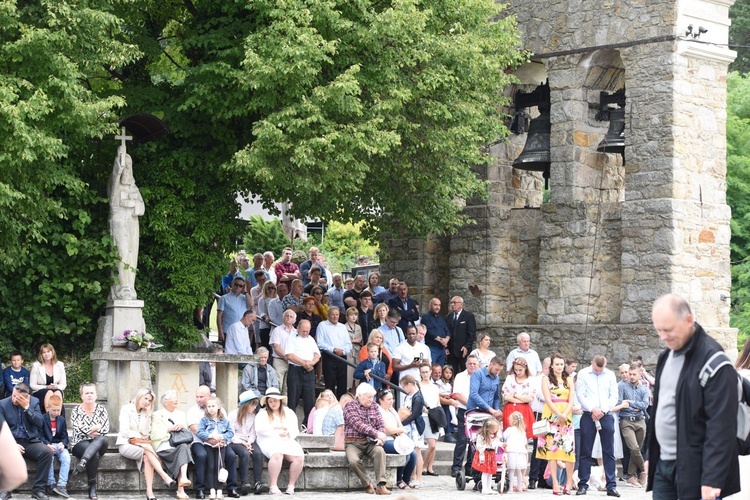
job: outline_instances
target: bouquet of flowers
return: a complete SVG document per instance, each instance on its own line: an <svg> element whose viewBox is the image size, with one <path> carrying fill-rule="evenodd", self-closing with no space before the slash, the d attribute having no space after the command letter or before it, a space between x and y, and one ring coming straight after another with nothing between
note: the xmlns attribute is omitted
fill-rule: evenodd
<svg viewBox="0 0 750 500"><path fill-rule="evenodd" d="M153 342L153 336L146 332L135 330L126 330L121 334L114 338L115 341L124 343L131 342L135 343L140 348L150 349L155 348L162 347L162 345Z"/></svg>

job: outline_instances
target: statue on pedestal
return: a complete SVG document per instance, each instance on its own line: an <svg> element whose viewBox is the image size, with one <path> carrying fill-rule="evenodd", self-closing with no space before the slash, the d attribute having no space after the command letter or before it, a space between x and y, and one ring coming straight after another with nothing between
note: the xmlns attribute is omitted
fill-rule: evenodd
<svg viewBox="0 0 750 500"><path fill-rule="evenodd" d="M120 258L118 266L117 282L112 285L109 296L109 300L135 300L137 296L134 284L136 271L139 245L139 217L145 213L145 204L133 177L132 164L132 158L127 154L126 141L133 138L125 135L125 128L122 134L115 137L121 141L108 185L109 207L109 228Z"/></svg>

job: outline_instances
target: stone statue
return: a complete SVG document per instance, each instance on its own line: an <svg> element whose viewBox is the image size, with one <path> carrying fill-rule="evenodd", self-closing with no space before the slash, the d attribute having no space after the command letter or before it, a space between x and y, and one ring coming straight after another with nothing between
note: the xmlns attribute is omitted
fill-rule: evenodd
<svg viewBox="0 0 750 500"><path fill-rule="evenodd" d="M138 297L134 286L139 244L139 217L145 213L145 205L134 179L132 169L132 158L126 153L125 141L131 138L126 136L124 135L115 137L122 140L122 144L119 148L108 187L109 205L109 228L120 257L118 268L117 283L113 284L110 290L109 299L134 300Z"/></svg>

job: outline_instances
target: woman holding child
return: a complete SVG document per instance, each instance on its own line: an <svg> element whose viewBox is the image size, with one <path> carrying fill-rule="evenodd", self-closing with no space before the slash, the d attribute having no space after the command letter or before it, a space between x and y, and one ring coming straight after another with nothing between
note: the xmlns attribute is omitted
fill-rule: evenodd
<svg viewBox="0 0 750 500"><path fill-rule="evenodd" d="M158 474L168 488L176 487L177 483L162 469L161 461L154 450L150 437L151 421L154 399L154 395L150 388L140 388L136 393L134 400L122 407L119 417L119 432L116 443L120 455L136 462L138 469L143 471L146 487L146 495L148 500L155 500L153 489L154 471Z"/></svg>

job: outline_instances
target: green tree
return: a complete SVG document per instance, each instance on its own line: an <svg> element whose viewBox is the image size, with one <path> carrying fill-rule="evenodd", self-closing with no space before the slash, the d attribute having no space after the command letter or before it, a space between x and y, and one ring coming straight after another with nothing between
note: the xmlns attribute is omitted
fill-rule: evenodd
<svg viewBox="0 0 750 500"><path fill-rule="evenodd" d="M740 329L738 341L741 347L750 336L750 152L750 77L734 72L728 76L727 123L727 203L732 207L731 232L732 287L733 305L731 311L731 325Z"/></svg>
<svg viewBox="0 0 750 500"><path fill-rule="evenodd" d="M106 227L106 205L96 189L98 138L114 130L113 117L125 101L116 95L97 95L90 85L91 78L106 76L104 68L130 63L138 54L134 47L112 38L111 33L119 31L120 20L109 12L107 2L32 1L20 2L2 0L0 5L0 125L0 293L3 297L0 313L4 319L0 329L4 349L11 345L30 354L41 341L53 341L63 351L77 347L83 349L92 344L96 318L106 299L113 259Z"/></svg>
<svg viewBox="0 0 750 500"><path fill-rule="evenodd" d="M521 61L516 24L494 0L262 0L231 2L188 0L182 2L91 0L45 2L0 0L0 60L4 67L0 87L0 262L14 264L3 271L7 297L28 293L34 303L55 280L71 298L44 306L51 323L17 320L13 308L6 307L4 331L19 339L29 329L92 337L106 291L112 258L107 234L103 187L117 146L110 138L118 117L149 111L163 119L172 133L165 139L129 148L134 160L134 173L147 207L141 222L141 248L136 289L146 304L146 323L170 348L186 348L196 335L191 321L193 309L207 303L226 269L226 258L245 232L236 201L237 192L272 209L275 202L290 201L296 216L351 222L364 220L361 231L372 238L380 230L402 230L412 234L447 233L466 222L454 200L485 195L485 186L470 169L490 159L481 146L506 134L499 111L505 102L498 94L511 80L506 69ZM23 280L29 271L37 281Z"/></svg>
<svg viewBox="0 0 750 500"><path fill-rule="evenodd" d="M750 1L746 0L738 0L730 7L729 14L732 23L729 29L729 39L730 47L737 52L737 57L734 62L730 65L730 70L742 73L750 71L750 31Z"/></svg>
<svg viewBox="0 0 750 500"><path fill-rule="evenodd" d="M243 240L243 247L249 256L251 256L256 253L262 253L270 250L277 259L280 258L283 248L290 246L290 239L285 235L280 219L265 220L259 215L251 216L248 224L248 228Z"/></svg>

